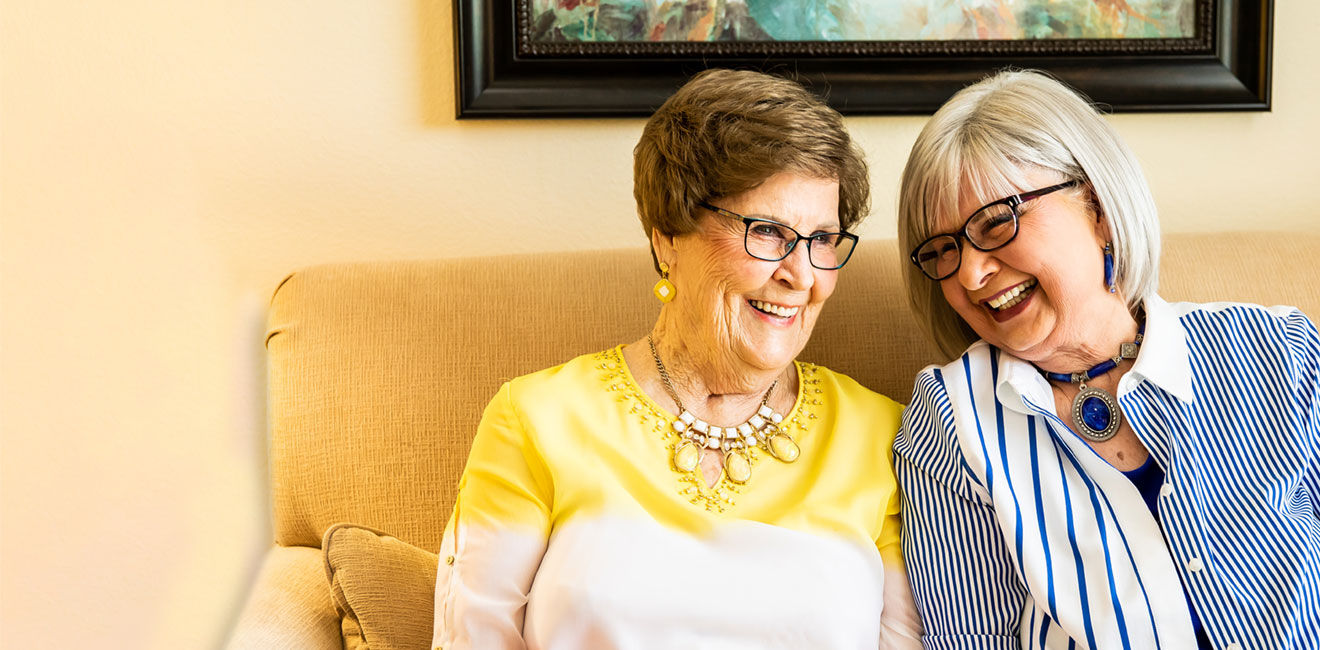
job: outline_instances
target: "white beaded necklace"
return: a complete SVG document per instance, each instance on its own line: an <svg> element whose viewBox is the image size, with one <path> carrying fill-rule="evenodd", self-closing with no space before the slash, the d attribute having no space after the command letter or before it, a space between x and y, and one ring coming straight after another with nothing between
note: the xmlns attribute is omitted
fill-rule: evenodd
<svg viewBox="0 0 1320 650"><path fill-rule="evenodd" d="M672 460L674 468L681 472L692 472L698 467L702 449L722 451L724 455L724 475L732 482L742 484L751 478L751 466L748 449L760 447L782 462L792 463L800 456L800 447L779 425L784 418L767 403L779 380L775 380L765 394L757 411L743 423L733 427L720 427L712 425L697 417L683 406L649 333L647 340L663 385L681 413L669 425L680 435L680 442L675 445Z"/></svg>

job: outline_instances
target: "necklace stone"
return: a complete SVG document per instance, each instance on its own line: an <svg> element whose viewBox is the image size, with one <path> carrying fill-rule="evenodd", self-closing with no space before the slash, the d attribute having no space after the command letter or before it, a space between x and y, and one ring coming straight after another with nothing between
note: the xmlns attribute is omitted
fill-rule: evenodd
<svg viewBox="0 0 1320 650"><path fill-rule="evenodd" d="M1117 355L1083 372L1067 374L1042 371L1047 378L1056 381L1078 383L1079 392L1072 402L1071 417L1074 430L1089 442L1104 442L1110 440L1116 435L1122 423L1121 412L1115 396L1100 388L1087 386L1086 382L1106 373L1115 368L1125 359L1135 359L1144 337L1144 322L1139 328L1135 341L1122 343Z"/></svg>
<svg viewBox="0 0 1320 650"><path fill-rule="evenodd" d="M767 404L778 383L777 379L766 392L757 411L744 422L736 426L722 427L709 424L684 407L654 344L652 337L648 333L647 342L666 391L681 412L669 425L681 437L673 450L672 462L675 470L686 473L696 471L703 450L711 450L724 454L724 476L733 483L744 484L751 478L751 461L747 451L758 446L780 461L788 463L794 462L800 456L800 448L790 435L780 427L784 417Z"/></svg>

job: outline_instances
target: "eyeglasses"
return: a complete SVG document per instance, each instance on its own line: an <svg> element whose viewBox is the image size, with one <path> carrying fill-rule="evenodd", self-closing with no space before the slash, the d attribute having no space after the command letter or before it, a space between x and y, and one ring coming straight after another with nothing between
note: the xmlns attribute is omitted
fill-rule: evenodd
<svg viewBox="0 0 1320 650"><path fill-rule="evenodd" d="M744 245L746 252L754 258L765 261L780 261L787 257L800 241L806 241L808 260L813 267L824 270L837 270L846 264L854 250L859 237L846 231L834 232L819 232L805 237L789 226L770 220L745 216L702 202L699 206L720 215L740 220L745 224Z"/></svg>
<svg viewBox="0 0 1320 650"><path fill-rule="evenodd" d="M930 279L938 281L952 276L960 269L962 248L959 240L964 239L978 250L989 252L1004 246L1013 241L1019 230L1019 207L1026 202L1078 184L1079 180L1071 180L1066 182L1025 193L1014 195L989 203L974 212L957 232L934 235L925 240L910 253L910 260Z"/></svg>

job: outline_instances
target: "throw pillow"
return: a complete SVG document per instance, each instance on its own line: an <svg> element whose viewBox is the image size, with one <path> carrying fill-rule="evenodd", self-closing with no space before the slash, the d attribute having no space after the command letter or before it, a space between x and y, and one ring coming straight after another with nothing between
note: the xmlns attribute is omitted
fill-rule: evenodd
<svg viewBox="0 0 1320 650"><path fill-rule="evenodd" d="M434 617L434 590L437 568L436 555L374 529L352 524L336 524L325 532L322 545L333 601L341 619L341 626L346 650L422 650L430 647Z"/></svg>

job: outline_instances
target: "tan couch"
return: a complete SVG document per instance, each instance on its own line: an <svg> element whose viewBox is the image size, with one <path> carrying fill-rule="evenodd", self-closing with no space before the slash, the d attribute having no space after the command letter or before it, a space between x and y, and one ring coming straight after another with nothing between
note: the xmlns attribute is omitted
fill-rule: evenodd
<svg viewBox="0 0 1320 650"><path fill-rule="evenodd" d="M444 261L320 266L291 274L272 298L267 339L269 370L270 462L275 538L230 641L233 648L428 647L435 557L473 431L484 405L504 380L644 335L659 309L649 290L655 279L648 253L639 249ZM896 241L865 242L846 270L802 357L848 374L870 387L906 403L916 371L937 358L905 306ZM1320 310L1320 235L1287 233L1223 234L1166 236L1161 295L1170 300L1231 300L1297 305L1315 318ZM395 537L356 527L333 527L341 521L362 524Z"/></svg>

